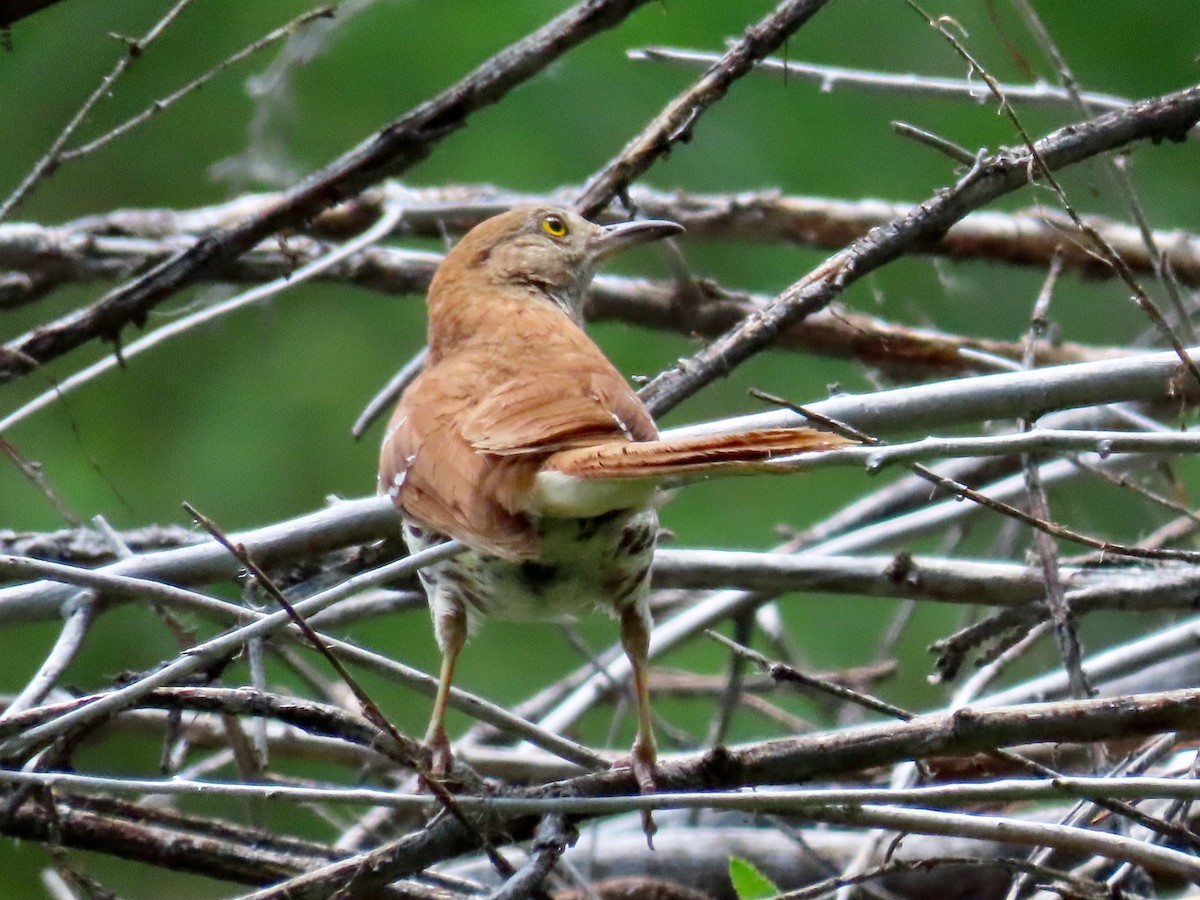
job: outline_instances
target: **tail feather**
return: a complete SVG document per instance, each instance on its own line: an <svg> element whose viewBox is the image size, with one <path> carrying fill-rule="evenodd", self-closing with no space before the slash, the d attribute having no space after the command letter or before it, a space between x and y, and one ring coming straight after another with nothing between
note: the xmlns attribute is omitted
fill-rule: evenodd
<svg viewBox="0 0 1200 900"><path fill-rule="evenodd" d="M738 471L772 471L770 461L795 454L832 449L855 442L842 437L810 428L758 430L726 435L712 435L678 439L636 442L614 441L559 452L551 456L542 466L542 471L553 471L576 478L597 479L670 478L683 475L734 474Z"/></svg>

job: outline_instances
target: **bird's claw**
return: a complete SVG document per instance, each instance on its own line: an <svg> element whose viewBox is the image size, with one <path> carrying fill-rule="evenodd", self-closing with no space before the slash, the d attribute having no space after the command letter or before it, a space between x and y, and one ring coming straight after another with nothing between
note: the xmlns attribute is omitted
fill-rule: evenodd
<svg viewBox="0 0 1200 900"><path fill-rule="evenodd" d="M634 745L630 757L618 759L612 764L612 768L630 768L641 794L646 795L656 793L656 768L657 756L655 747L638 742ZM653 837L658 828L654 823L651 810L647 809L641 812L643 829L648 847L653 850Z"/></svg>
<svg viewBox="0 0 1200 900"><path fill-rule="evenodd" d="M448 777L453 767L453 755L448 737L443 731L441 734L427 737L426 744L431 754L431 760L429 776L440 781Z"/></svg>

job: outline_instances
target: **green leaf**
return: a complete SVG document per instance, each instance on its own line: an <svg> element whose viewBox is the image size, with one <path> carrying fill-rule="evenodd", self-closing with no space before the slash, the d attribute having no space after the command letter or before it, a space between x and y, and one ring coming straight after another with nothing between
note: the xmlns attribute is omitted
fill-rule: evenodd
<svg viewBox="0 0 1200 900"><path fill-rule="evenodd" d="M774 883L749 861L741 857L731 856L729 862L729 876L734 889L739 900L764 900L777 895L781 892Z"/></svg>

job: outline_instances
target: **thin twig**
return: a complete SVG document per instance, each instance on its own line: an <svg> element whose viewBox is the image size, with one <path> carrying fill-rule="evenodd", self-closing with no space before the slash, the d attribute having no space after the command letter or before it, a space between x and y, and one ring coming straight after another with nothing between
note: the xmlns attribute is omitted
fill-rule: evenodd
<svg viewBox="0 0 1200 900"><path fill-rule="evenodd" d="M321 654L351 691L363 710L364 717L391 739L398 748L408 748L412 742L400 733L368 693L336 656L331 649L250 555L244 545L232 543L224 532L211 520L199 512L190 504L184 502L184 508L212 537L234 556L263 590L270 595L299 629L311 646ZM469 830L474 830L474 825L466 818L445 786L431 776L429 770L422 767L426 783L445 809ZM478 840L496 869L504 877L512 876L515 870L484 834L478 834Z"/></svg>
<svg viewBox="0 0 1200 900"><path fill-rule="evenodd" d="M709 746L725 743L728 732L732 722L734 712L740 704L745 688L745 669L746 657L735 651L730 654L727 676L724 679L723 688L718 698L702 744ZM750 612L734 618L734 644L741 646L747 645L752 637L755 623L755 616Z"/></svg>
<svg viewBox="0 0 1200 900"><path fill-rule="evenodd" d="M991 92L999 102L1002 111L1012 124L1024 143L1029 159L1031 181L1040 178L1050 186L1064 210L1081 233L1131 290L1134 303L1151 321L1179 357L1182 364L1196 382L1200 385L1200 367L1189 358L1182 340L1167 321L1161 311L1137 281L1132 271L1116 250L1107 243L1100 234L1090 227L1076 211L1043 155L1041 148L1033 140L1005 95L1001 85L946 26L945 21L932 19L914 0L906 0L907 4L925 18L928 25L940 33L955 50L985 82Z"/></svg>
<svg viewBox="0 0 1200 900"><path fill-rule="evenodd" d="M315 8L296 17L284 25L264 35L225 59L203 74L165 97L156 100L142 112L131 117L93 140L74 148L62 152L57 156L60 163L87 155L167 109L186 96L197 91L223 71L277 41L290 36L302 27L319 18L333 18L336 7L327 5Z"/></svg>
<svg viewBox="0 0 1200 900"><path fill-rule="evenodd" d="M13 443L2 436L3 429L0 427L0 452L10 460L25 479L35 487L67 524L77 527L83 522L54 488L43 468L23 455Z"/></svg>
<svg viewBox="0 0 1200 900"><path fill-rule="evenodd" d="M974 165L976 158L975 154L956 144L927 130L919 128L904 122L894 120L891 124L893 129L897 134L934 149L960 164L969 166Z"/></svg>
<svg viewBox="0 0 1200 900"><path fill-rule="evenodd" d="M378 221L361 234L295 270L214 305L182 317L139 338L128 345L71 375L0 420L0 435L14 425L99 376L119 366L124 366L130 359L202 324L291 289L379 241L393 229L404 213L401 205L397 202L386 204Z"/></svg>
<svg viewBox="0 0 1200 900"><path fill-rule="evenodd" d="M902 721L913 719L913 714L877 698L821 677L803 673L793 667L769 659L751 648L731 640L716 632L708 630L705 635L723 644L732 652L761 666L777 681L790 683L824 693L839 700L845 701Z"/></svg>
<svg viewBox="0 0 1200 900"><path fill-rule="evenodd" d="M906 216L876 228L780 294L769 308L751 316L697 353L658 376L643 389L642 396L654 413L659 416L770 344L782 330L827 305L855 281L945 231L968 212L1031 182L1036 173L1029 168L1032 158L1028 149L983 159L953 186L937 193ZM1193 87L1056 131L1033 145L1041 164L1051 171L1144 138L1179 137L1200 118L1200 88Z"/></svg>
<svg viewBox="0 0 1200 900"><path fill-rule="evenodd" d="M65 622L53 646L26 685L0 714L0 722L41 703L57 685L68 666L76 659L83 647L84 640L89 632L96 613L96 598L93 592L85 590L79 592L64 610Z"/></svg>
<svg viewBox="0 0 1200 900"><path fill-rule="evenodd" d="M1081 667L1082 653L1074 614L1064 598L1064 590L1059 570L1058 548L1052 535L1046 530L1035 530L1033 536L1046 590L1046 601L1052 616L1057 647L1072 688L1072 696L1079 698L1093 696ZM1056 258L1049 269L1034 304L1026 336L1022 364L1025 369L1033 368L1037 346L1048 327L1048 309L1062 267ZM1030 516L1044 522L1051 521L1048 496L1040 477L1037 458L1028 453L1021 456ZM1018 424L1027 433L1033 429L1034 421L1023 417Z"/></svg>
<svg viewBox="0 0 1200 900"><path fill-rule="evenodd" d="M1152 262L1154 271L1172 303L1178 320L1178 327L1182 328L1186 339L1194 342L1196 334L1186 311L1173 271L1165 265L1164 260L1130 176L1123 163L1114 157L1107 157L1104 161L1140 232L1143 244ZM1021 15L1040 46L1053 63L1064 91L1076 108L1085 113L1089 105L1071 69L1039 16L1027 0L1014 0L1014 6Z"/></svg>
<svg viewBox="0 0 1200 900"><path fill-rule="evenodd" d="M658 159L678 143L690 140L697 121L712 105L721 100L734 82L752 70L756 63L781 45L829 1L827 0L782 0L761 20L748 28L719 61L710 67L698 81L672 100L639 134L629 141L619 154L588 179L574 204L583 216L592 217L605 208L613 198L619 196Z"/></svg>
<svg viewBox="0 0 1200 900"><path fill-rule="evenodd" d="M816 83L824 92L844 87L870 91L959 100L967 99L982 104L990 97L990 93L982 89L977 81L908 74L896 74L770 58L765 58L756 65L756 71ZM663 47L647 47L627 51L628 58L638 61L673 63L694 67L709 67L720 59L720 54ZM1026 85L1003 83L1001 88L1010 98L1028 103L1058 107L1072 105L1074 99L1067 90L1042 83ZM1080 96L1089 108L1106 111L1124 108L1130 104L1129 99L1107 94L1090 92Z"/></svg>
<svg viewBox="0 0 1200 900"><path fill-rule="evenodd" d="M52 172L60 159L62 150L66 143L99 102L109 95L117 78L142 56L148 46L158 38L190 4L192 0L178 0L139 40L128 40L124 54L67 123L48 149L19 184L0 205L0 221L4 220L8 215L30 192L38 182Z"/></svg>
<svg viewBox="0 0 1200 900"><path fill-rule="evenodd" d="M351 427L351 436L356 440L360 439L380 415L396 402L399 396L417 376L425 365L429 349L423 348L404 365L388 383L368 403Z"/></svg>
<svg viewBox="0 0 1200 900"><path fill-rule="evenodd" d="M156 305L210 270L244 253L263 239L349 197L382 178L399 174L425 157L436 143L465 125L471 113L502 98L508 91L538 73L567 51L601 31L611 28L648 0L584 0L491 58L453 85L377 132L374 136L288 190L266 209L226 227L216 230L129 283L110 292L88 308L46 325L6 346L10 360L23 357L41 365L95 338L116 339L127 324L143 319ZM28 366L0 368L0 384L29 371Z"/></svg>

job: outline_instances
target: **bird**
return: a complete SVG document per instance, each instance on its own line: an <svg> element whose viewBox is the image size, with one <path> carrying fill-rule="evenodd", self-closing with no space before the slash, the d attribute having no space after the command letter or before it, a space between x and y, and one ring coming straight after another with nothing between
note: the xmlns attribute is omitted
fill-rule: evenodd
<svg viewBox="0 0 1200 900"><path fill-rule="evenodd" d="M377 487L399 510L404 541L413 554L448 539L457 539L466 550L418 572L428 598L441 659L437 691L426 737L435 777L448 774L454 761L444 719L456 663L467 637L489 616L519 620L557 620L599 608L618 618L622 646L631 664L638 725L629 763L640 792L654 792L657 756L646 670L652 621L648 605L651 567L658 534L659 485L666 479L689 480L753 469L776 457L838 446L844 439L812 428L776 429L663 441L650 411L582 326L585 293L599 265L622 250L679 234L684 228L672 221L645 219L598 225L563 207L533 205L515 208L483 221L468 231L439 264L428 291L427 358L422 372L403 392L382 441Z"/></svg>

